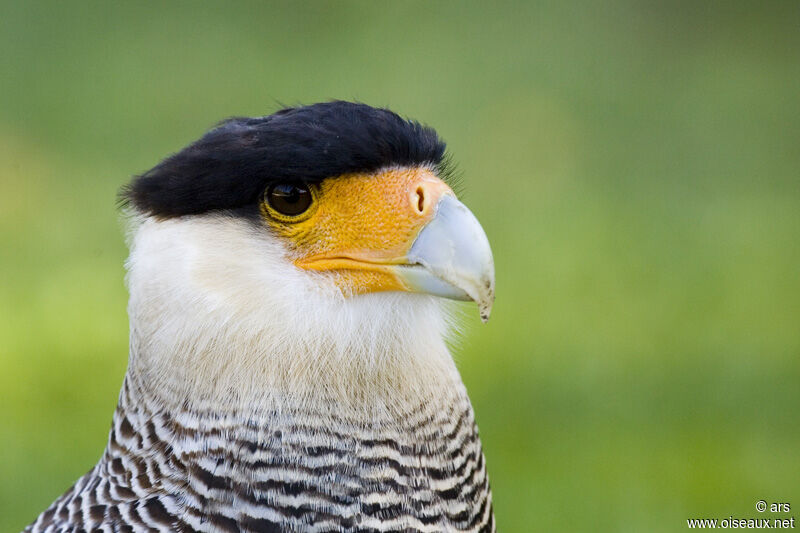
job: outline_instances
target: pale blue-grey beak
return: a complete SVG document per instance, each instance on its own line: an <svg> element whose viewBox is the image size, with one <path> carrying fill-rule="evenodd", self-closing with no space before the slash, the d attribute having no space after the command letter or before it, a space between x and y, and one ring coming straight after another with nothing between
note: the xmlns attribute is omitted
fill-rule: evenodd
<svg viewBox="0 0 800 533"><path fill-rule="evenodd" d="M493 257L487 236L477 219L468 208L451 194L444 194L438 203L433 219L425 225L416 238L406 257L408 264L394 266L393 270L411 290L458 300L473 300L478 304L481 320L488 321L494 300L495 277Z"/></svg>

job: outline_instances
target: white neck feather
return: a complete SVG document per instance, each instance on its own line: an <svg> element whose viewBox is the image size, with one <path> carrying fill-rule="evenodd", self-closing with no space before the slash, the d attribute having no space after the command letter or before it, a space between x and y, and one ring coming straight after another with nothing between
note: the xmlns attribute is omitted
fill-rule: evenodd
<svg viewBox="0 0 800 533"><path fill-rule="evenodd" d="M280 409L289 400L294 406L327 405L336 410L375 413L403 413L409 407L463 387L445 342L450 328L450 316L440 299L425 295L390 292L345 298L330 275L303 271L292 264L282 243L265 229L243 219L218 215L204 215L159 221L148 217L137 222L127 265L130 302L131 353L128 371L166 405L223 408L234 410Z"/></svg>

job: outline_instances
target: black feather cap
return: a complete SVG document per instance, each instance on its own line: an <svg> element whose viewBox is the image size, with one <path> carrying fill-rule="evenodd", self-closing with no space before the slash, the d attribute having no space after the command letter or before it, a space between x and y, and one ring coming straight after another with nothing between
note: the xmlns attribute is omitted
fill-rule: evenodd
<svg viewBox="0 0 800 533"><path fill-rule="evenodd" d="M133 180L121 193L122 202L133 205L139 212L162 217L173 217L224 209L236 209L256 204L264 190L272 183L299 182L314 182L348 173L373 172L385 167L429 165L437 170L444 179L446 170L445 144L432 129L414 121L404 119L391 111L357 103L336 101L301 107L283 109L269 116L254 118L232 118L221 123L198 140Z"/></svg>

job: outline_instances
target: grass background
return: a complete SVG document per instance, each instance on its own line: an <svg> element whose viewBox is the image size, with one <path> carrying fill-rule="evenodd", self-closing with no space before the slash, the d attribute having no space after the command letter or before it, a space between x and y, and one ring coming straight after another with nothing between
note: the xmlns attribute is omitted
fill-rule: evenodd
<svg viewBox="0 0 800 533"><path fill-rule="evenodd" d="M132 175L144 171L228 115L263 115L285 105L340 98L382 105L431 124L446 138L464 176L464 199L481 221L493 245L497 269L497 301L491 323L482 327L471 308L458 358L477 413L493 484L500 531L680 531L689 517L764 517L753 509L758 499L793 503L792 517L800 503L800 3L771 3L618 1L605 2L409 2L263 3L12 2L0 4L0 531L20 530L99 458L126 365L127 324L122 264L126 254L114 193Z"/></svg>

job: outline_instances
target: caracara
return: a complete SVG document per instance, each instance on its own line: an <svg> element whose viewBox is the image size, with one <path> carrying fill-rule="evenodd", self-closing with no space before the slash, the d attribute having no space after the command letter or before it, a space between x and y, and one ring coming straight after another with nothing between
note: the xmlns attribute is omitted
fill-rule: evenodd
<svg viewBox="0 0 800 533"><path fill-rule="evenodd" d="M127 531L280 532L492 532L495 528L487 472L471 404L448 348L453 307L442 298L475 301L485 321L494 301L494 266L488 239L475 217L458 199L450 185L445 145L433 130L389 111L355 103L332 102L286 109L265 117L229 119L131 182L120 194L131 225L128 271L130 334L129 362L105 452L98 463L25 530L30 532Z"/></svg>

